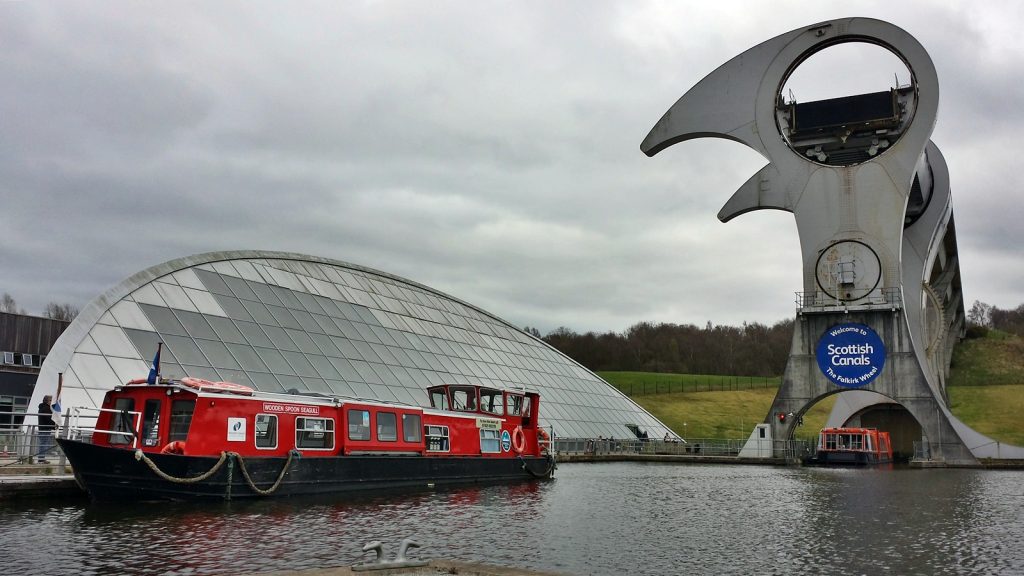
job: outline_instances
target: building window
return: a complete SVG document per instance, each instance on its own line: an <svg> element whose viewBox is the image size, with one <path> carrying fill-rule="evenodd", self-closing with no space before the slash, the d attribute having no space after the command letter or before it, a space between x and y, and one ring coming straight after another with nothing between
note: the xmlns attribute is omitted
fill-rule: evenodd
<svg viewBox="0 0 1024 576"><path fill-rule="evenodd" d="M307 449L319 449L326 450L333 449L334 445L334 422L332 419L318 418L296 418L296 447Z"/></svg>
<svg viewBox="0 0 1024 576"><path fill-rule="evenodd" d="M425 434L427 442L427 451L432 452L449 452L450 448L449 439L449 430L447 426L427 425L425 428Z"/></svg>
<svg viewBox="0 0 1024 576"><path fill-rule="evenodd" d="M370 440L370 414L368 410L350 409L348 412L348 436L349 440L366 441Z"/></svg>
<svg viewBox="0 0 1024 576"><path fill-rule="evenodd" d="M31 354L23 354L21 355L22 359L22 365L25 366L33 366L33 355Z"/></svg>
<svg viewBox="0 0 1024 576"><path fill-rule="evenodd" d="M421 418L419 414L402 414L403 437L404 441L410 443L421 443L422 437Z"/></svg>
<svg viewBox="0 0 1024 576"><path fill-rule="evenodd" d="M377 440L382 441L397 441L397 417L395 413L389 412L380 412L376 414L377 423Z"/></svg>
<svg viewBox="0 0 1024 576"><path fill-rule="evenodd" d="M255 447L263 449L273 449L277 447L277 426L278 420L276 415L261 414L257 414L255 421Z"/></svg>
<svg viewBox="0 0 1024 576"><path fill-rule="evenodd" d="M195 405L195 400L174 400L171 405L169 437L169 441L185 441L187 437Z"/></svg>
<svg viewBox="0 0 1024 576"><path fill-rule="evenodd" d="M482 453L500 453L500 430L488 429L480 429L480 444Z"/></svg>
<svg viewBox="0 0 1024 576"><path fill-rule="evenodd" d="M15 363L14 358L14 353L12 352L3 352L3 363L6 364L13 364Z"/></svg>

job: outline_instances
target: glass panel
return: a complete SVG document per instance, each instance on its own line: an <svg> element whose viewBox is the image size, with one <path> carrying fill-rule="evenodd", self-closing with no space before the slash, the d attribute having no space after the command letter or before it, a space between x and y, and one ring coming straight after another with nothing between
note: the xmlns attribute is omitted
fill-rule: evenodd
<svg viewBox="0 0 1024 576"><path fill-rule="evenodd" d="M241 278L228 275L225 275L221 277L237 298L245 300L257 300L257 297L249 286L247 281Z"/></svg>
<svg viewBox="0 0 1024 576"><path fill-rule="evenodd" d="M213 368L208 366L196 366L184 364L181 366L186 375L192 377L204 379L212 381L220 381L222 379L218 372Z"/></svg>
<svg viewBox="0 0 1024 576"><path fill-rule="evenodd" d="M500 445L499 430L485 429L480 429L480 445L482 453L500 453Z"/></svg>
<svg viewBox="0 0 1024 576"><path fill-rule="evenodd" d="M196 274L210 292L217 294L231 295L232 293L219 274L198 268L193 268Z"/></svg>
<svg viewBox="0 0 1024 576"><path fill-rule="evenodd" d="M195 400L191 399L189 400L173 400L171 406L169 436L168 438L169 442L178 441L185 441L187 437L195 405Z"/></svg>
<svg viewBox="0 0 1024 576"><path fill-rule="evenodd" d="M257 414L255 421L255 444L257 448L277 448L277 415Z"/></svg>
<svg viewBox="0 0 1024 576"><path fill-rule="evenodd" d="M310 449L332 449L334 445L334 424L333 420L321 418L296 418L295 422L296 430L296 447Z"/></svg>
<svg viewBox="0 0 1024 576"><path fill-rule="evenodd" d="M360 357L369 362L381 362L380 358L373 350L369 343L356 340L352 343L359 352Z"/></svg>
<svg viewBox="0 0 1024 576"><path fill-rule="evenodd" d="M271 315L266 306L260 302L243 300L241 301L243 306L253 319L259 323L267 325L277 325L277 321L275 317Z"/></svg>
<svg viewBox="0 0 1024 576"><path fill-rule="evenodd" d="M226 346L242 368L246 370L261 371L265 371L269 369L265 365L251 346L230 343Z"/></svg>
<svg viewBox="0 0 1024 576"><path fill-rule="evenodd" d="M341 357L341 352L333 342L330 337L320 334L311 334L310 336L324 355L335 357Z"/></svg>
<svg viewBox="0 0 1024 576"><path fill-rule="evenodd" d="M274 347L283 350L294 351L298 351L298 347L294 343L288 336L284 329L276 326L262 326L263 330L273 343Z"/></svg>
<svg viewBox="0 0 1024 576"><path fill-rule="evenodd" d="M476 389L471 387L452 387L450 391L452 406L454 410L465 411L477 411L477 405Z"/></svg>
<svg viewBox="0 0 1024 576"><path fill-rule="evenodd" d="M259 282L249 281L248 284L249 288L258 296L261 301L269 306L272 305L281 306L281 301L275 294L271 287L265 284Z"/></svg>
<svg viewBox="0 0 1024 576"><path fill-rule="evenodd" d="M160 334L186 335L186 331L171 311L170 309L146 304L139 304L139 306L145 313L147 317Z"/></svg>
<svg viewBox="0 0 1024 576"><path fill-rule="evenodd" d="M253 386L253 384L247 373L241 370L219 368L218 371L223 381L249 386Z"/></svg>
<svg viewBox="0 0 1024 576"><path fill-rule="evenodd" d="M291 290L280 286L271 286L271 288L281 301L285 307L295 310L301 310L302 308L301 304L295 297Z"/></svg>
<svg viewBox="0 0 1024 576"><path fill-rule="evenodd" d="M303 310L294 310L292 313L303 329L310 332L323 332L323 331L310 313Z"/></svg>
<svg viewBox="0 0 1024 576"><path fill-rule="evenodd" d="M397 417L396 413L390 412L378 412L376 416L377 422L377 441L397 441Z"/></svg>
<svg viewBox="0 0 1024 576"><path fill-rule="evenodd" d="M421 418L419 414L402 414L403 439L405 442L418 443L422 441L422 431Z"/></svg>
<svg viewBox="0 0 1024 576"><path fill-rule="evenodd" d="M145 402L143 413L143 417L141 435L143 445L148 447L157 446L159 441L159 428L161 401L158 399L150 399Z"/></svg>
<svg viewBox="0 0 1024 576"><path fill-rule="evenodd" d="M211 366L209 362L196 345L191 339L185 337L173 336L165 336L165 346L171 349L178 362L185 364L189 364Z"/></svg>
<svg viewBox="0 0 1024 576"><path fill-rule="evenodd" d="M283 351L281 353L293 368L295 373L300 376L317 376L318 374L311 364L303 354L297 352Z"/></svg>
<svg viewBox="0 0 1024 576"><path fill-rule="evenodd" d="M347 409L348 427L348 436L349 440L365 441L370 440L370 415L369 410Z"/></svg>
<svg viewBox="0 0 1024 576"><path fill-rule="evenodd" d="M334 394L342 396L354 396L353 390L346 384L338 380L330 380L326 382L332 390Z"/></svg>
<svg viewBox="0 0 1024 576"><path fill-rule="evenodd" d="M251 317L245 308L237 298L216 294L215 293L215 298L227 315L231 318L237 320L251 320Z"/></svg>
<svg viewBox="0 0 1024 576"><path fill-rule="evenodd" d="M236 325L246 339L248 343L258 347L265 347L269 348L275 346L261 328L256 323L239 321Z"/></svg>
<svg viewBox="0 0 1024 576"><path fill-rule="evenodd" d="M277 375L277 377L280 382L282 387L289 393L299 393L305 389L305 384L298 376L290 375Z"/></svg>
<svg viewBox="0 0 1024 576"><path fill-rule="evenodd" d="M202 314L180 310L175 313L179 320L193 338L218 339L218 336Z"/></svg>
<svg viewBox="0 0 1024 576"><path fill-rule="evenodd" d="M305 310L309 312L318 313L325 313L321 307L317 303L312 295L302 292L294 292L295 297L299 300Z"/></svg>
<svg viewBox="0 0 1024 576"><path fill-rule="evenodd" d="M287 328L300 329L301 327L292 314L286 308L278 306L269 306L267 307L276 320L276 324Z"/></svg>
<svg viewBox="0 0 1024 576"><path fill-rule="evenodd" d="M114 405L114 409L122 412L112 415L114 424L111 429L119 431L126 432L130 434L109 434L109 441L111 445L130 444L132 441L132 433L134 433L137 415L127 413L135 410L133 398L117 398Z"/></svg>
<svg viewBox="0 0 1024 576"><path fill-rule="evenodd" d="M221 341L244 344L247 343L245 338L235 325L230 319L214 316L206 316L205 318L211 325L219 337Z"/></svg>
<svg viewBox="0 0 1024 576"><path fill-rule="evenodd" d="M321 377L329 380L342 378L341 374L336 369L326 357L318 355L310 355L306 357L313 365Z"/></svg>
<svg viewBox="0 0 1024 576"><path fill-rule="evenodd" d="M292 375L295 373L280 352L274 349L257 347L255 349L260 358L269 368L273 373L281 375Z"/></svg>
<svg viewBox="0 0 1024 576"><path fill-rule="evenodd" d="M285 331L289 337L298 347L303 353L319 354L321 351L313 341L309 334L296 330L286 329Z"/></svg>
<svg viewBox="0 0 1024 576"><path fill-rule="evenodd" d="M341 353L346 358L356 360L362 360L362 356L356 349L350 340L336 337L331 339L336 345Z"/></svg>
<svg viewBox="0 0 1024 576"><path fill-rule="evenodd" d="M302 384L302 388L307 391L330 394L331 390L323 379L311 377L301 377Z"/></svg>
<svg viewBox="0 0 1024 576"><path fill-rule="evenodd" d="M341 375L342 379L346 381L362 380L359 374L348 360L332 357L328 359Z"/></svg>
<svg viewBox="0 0 1024 576"><path fill-rule="evenodd" d="M232 355L228 351L227 347L222 343L218 341L196 339L196 342L203 353L214 367L223 368L237 369L241 367Z"/></svg>
<svg viewBox="0 0 1024 576"><path fill-rule="evenodd" d="M258 390L270 392L283 392L284 388L273 374L258 372L249 372L248 375Z"/></svg>
<svg viewBox="0 0 1024 576"><path fill-rule="evenodd" d="M332 319L326 316L317 314L312 316L320 328L320 330L328 334L339 336L343 334L341 332L337 327L337 326Z"/></svg>

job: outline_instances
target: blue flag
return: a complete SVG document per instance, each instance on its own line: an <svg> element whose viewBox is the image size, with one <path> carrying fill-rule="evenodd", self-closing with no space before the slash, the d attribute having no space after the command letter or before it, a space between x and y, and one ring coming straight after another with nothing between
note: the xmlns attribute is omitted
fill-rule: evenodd
<svg viewBox="0 0 1024 576"><path fill-rule="evenodd" d="M158 343L158 349L153 359L150 371L147 380L147 384L154 385L158 383L160 368L160 355L162 343Z"/></svg>

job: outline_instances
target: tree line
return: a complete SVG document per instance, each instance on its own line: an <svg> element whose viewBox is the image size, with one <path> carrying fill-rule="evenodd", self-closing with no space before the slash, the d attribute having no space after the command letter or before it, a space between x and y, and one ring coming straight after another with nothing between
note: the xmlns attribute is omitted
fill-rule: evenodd
<svg viewBox="0 0 1024 576"><path fill-rule="evenodd" d="M782 375L788 358L794 324L794 320L784 320L769 326L759 323L744 323L741 327L707 324L703 327L687 324L639 322L622 333L611 332L579 334L566 327L561 327L544 336L543 340L589 369L595 371L633 371L719 375L772 376ZM534 328L526 327L527 332L540 337L539 331Z"/></svg>
<svg viewBox="0 0 1024 576"><path fill-rule="evenodd" d="M1024 303L1013 309L1002 309L976 300L967 314L968 328L968 337L975 336L984 336L990 328L1024 337Z"/></svg>
<svg viewBox="0 0 1024 576"><path fill-rule="evenodd" d="M78 308L70 304L61 304L54 302L50 302L44 307L42 316L50 319L70 322L77 316L79 312ZM0 298L0 312L25 315L28 314L25 309L19 307L15 299L8 293L4 292Z"/></svg>

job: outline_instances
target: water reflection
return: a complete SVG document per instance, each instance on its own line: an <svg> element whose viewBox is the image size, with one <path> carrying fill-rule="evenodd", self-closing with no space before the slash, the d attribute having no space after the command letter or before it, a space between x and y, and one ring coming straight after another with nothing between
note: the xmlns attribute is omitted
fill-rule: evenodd
<svg viewBox="0 0 1024 576"><path fill-rule="evenodd" d="M198 504L97 505L81 503L0 505L0 561L8 574L225 574L348 565L361 560L361 545L373 539L394 545L412 535L425 545L419 557L451 558L582 574L625 574L813 573L980 574L1024 572L1024 523L1020 511L1024 473L964 470L847 470L617 463L562 465L555 481L400 493Z"/></svg>

